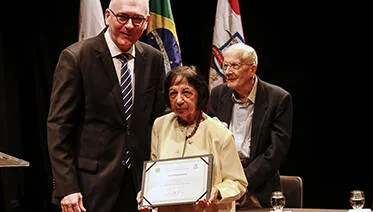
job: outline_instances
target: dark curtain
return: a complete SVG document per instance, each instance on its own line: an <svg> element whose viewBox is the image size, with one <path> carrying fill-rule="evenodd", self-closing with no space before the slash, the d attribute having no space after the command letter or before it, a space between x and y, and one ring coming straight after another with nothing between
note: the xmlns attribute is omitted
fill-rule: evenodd
<svg viewBox="0 0 373 212"><path fill-rule="evenodd" d="M2 18L0 43L1 91L1 102L0 151L7 154L23 159L31 163L29 167L10 167L0 168L1 178L0 190L1 196L0 211L28 211L32 209L36 211L53 211L50 204L51 180L51 174L46 141L46 119L48 112L52 76L59 52L64 46L77 40L78 2L49 2L45 1L35 2L9 2L1 2L7 6L2 6L2 10L17 9L6 19Z"/></svg>

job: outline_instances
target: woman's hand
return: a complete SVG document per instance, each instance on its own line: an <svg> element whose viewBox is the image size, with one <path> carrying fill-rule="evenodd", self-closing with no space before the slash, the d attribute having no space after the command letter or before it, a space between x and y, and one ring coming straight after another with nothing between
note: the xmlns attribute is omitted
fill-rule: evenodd
<svg viewBox="0 0 373 212"><path fill-rule="evenodd" d="M195 212L197 211L201 211L200 210L202 211L205 208L209 208L211 205L211 203L205 199L201 199L197 201L194 206Z"/></svg>
<svg viewBox="0 0 373 212"><path fill-rule="evenodd" d="M194 212L201 211L203 211L203 209L211 207L213 204L215 202L221 199L221 195L219 190L214 187L213 187L211 191L211 194L209 200L203 199L198 200L195 204L194 208Z"/></svg>
<svg viewBox="0 0 373 212"><path fill-rule="evenodd" d="M138 210L142 212L151 212L152 210L153 209L149 206L142 206L142 201L143 201L142 197L137 196L139 197L135 198L137 199L138 206Z"/></svg>
<svg viewBox="0 0 373 212"><path fill-rule="evenodd" d="M213 187L212 188L210 198L208 201L211 203L213 203L222 199L220 192L217 188Z"/></svg>

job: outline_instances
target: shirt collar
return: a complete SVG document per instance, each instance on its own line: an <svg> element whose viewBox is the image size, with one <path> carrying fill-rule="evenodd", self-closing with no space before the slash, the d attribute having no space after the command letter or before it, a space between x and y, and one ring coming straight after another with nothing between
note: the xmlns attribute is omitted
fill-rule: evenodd
<svg viewBox="0 0 373 212"><path fill-rule="evenodd" d="M254 104L255 102L256 95L257 89L258 80L256 75L254 75L254 84L247 99L246 103L249 103ZM234 103L243 104L245 104L242 101L237 98L236 99L235 92L233 92L232 95L232 99Z"/></svg>
<svg viewBox="0 0 373 212"><path fill-rule="evenodd" d="M109 31L110 29L108 28L105 33L104 36L110 52L112 58L124 53L126 53L128 57L129 55L129 60L134 59L135 57L135 50L134 45L126 52L122 52L111 39Z"/></svg>

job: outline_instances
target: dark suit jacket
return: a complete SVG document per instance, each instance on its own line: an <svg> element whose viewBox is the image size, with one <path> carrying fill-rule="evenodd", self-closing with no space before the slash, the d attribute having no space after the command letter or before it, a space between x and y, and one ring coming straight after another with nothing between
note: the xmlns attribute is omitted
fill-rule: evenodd
<svg viewBox="0 0 373 212"><path fill-rule="evenodd" d="M281 88L263 81L258 78L258 84L254 109L252 130L250 152L250 164L244 170L249 184L248 191L256 196L263 206L269 206L271 192L275 190L280 190L279 168L286 159L292 135L292 100L291 96L288 92ZM222 121L229 125L231 120L233 103L232 98L233 89L228 88L226 83L217 86L212 90L207 113L212 117L216 116Z"/></svg>
<svg viewBox="0 0 373 212"><path fill-rule="evenodd" d="M104 31L96 37L73 44L62 51L55 70L51 95L50 109L47 123L48 145L55 184L53 192L53 199L60 200L63 196L76 192L83 192L84 204L88 211L110 211L117 198L119 189L125 173L131 173L136 191L140 189L143 161L149 159L151 126L155 118L159 116L165 109L163 94L164 65L161 52L150 46L139 41L135 45L136 54L135 63L135 89L133 109L129 127L125 121L121 91L112 58L105 40ZM132 163L131 172L126 172L122 162L124 158L124 153L128 149L131 153Z"/></svg>

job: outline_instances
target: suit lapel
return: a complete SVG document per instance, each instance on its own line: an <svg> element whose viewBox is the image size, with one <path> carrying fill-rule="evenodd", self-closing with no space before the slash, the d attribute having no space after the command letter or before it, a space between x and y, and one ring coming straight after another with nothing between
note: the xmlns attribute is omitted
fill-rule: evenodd
<svg viewBox="0 0 373 212"><path fill-rule="evenodd" d="M112 87L112 94L119 113L120 113L123 123L125 123L124 105L123 104L120 86L111 55L106 43L104 36L104 30L98 37L98 41L97 50L98 52L97 56L99 61L101 61L102 67L102 68L105 72L107 77L107 79Z"/></svg>
<svg viewBox="0 0 373 212"><path fill-rule="evenodd" d="M232 112L233 103L232 98L233 89L230 89L225 85L225 89L228 89L228 91L226 92L222 92L224 93L221 99L221 100L220 104L223 105L222 117L222 121L226 122L228 125L229 126L231 120Z"/></svg>
<svg viewBox="0 0 373 212"><path fill-rule="evenodd" d="M266 114L268 106L267 96L266 91L260 79L258 77L258 84L255 102L254 107L253 122L251 140L251 154L255 153L257 147L257 143L259 139L261 126L262 126L264 118L266 117Z"/></svg>
<svg viewBox="0 0 373 212"><path fill-rule="evenodd" d="M136 54L135 65L135 87L134 104L134 108L143 108L138 106L138 104L141 104L141 97L144 91L144 86L148 83L144 80L148 80L146 77L146 68L145 64L146 58L147 57L141 45L137 42L135 45Z"/></svg>

